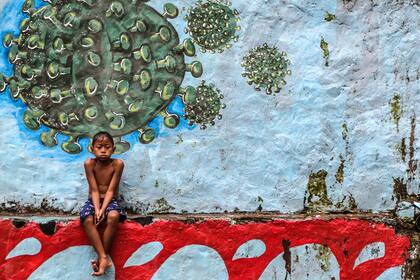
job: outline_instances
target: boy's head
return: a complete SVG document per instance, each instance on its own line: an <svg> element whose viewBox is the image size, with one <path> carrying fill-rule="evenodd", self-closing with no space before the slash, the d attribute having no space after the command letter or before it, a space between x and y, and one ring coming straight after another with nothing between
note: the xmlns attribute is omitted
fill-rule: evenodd
<svg viewBox="0 0 420 280"><path fill-rule="evenodd" d="M92 148L93 152L98 159L104 160L109 159L115 150L115 147L114 142L112 137L108 132L102 131L94 135L93 139L92 140Z"/></svg>

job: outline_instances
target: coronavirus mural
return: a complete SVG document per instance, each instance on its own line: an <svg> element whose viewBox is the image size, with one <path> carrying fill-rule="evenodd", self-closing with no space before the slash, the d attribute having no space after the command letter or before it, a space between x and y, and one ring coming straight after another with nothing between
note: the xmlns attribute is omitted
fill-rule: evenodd
<svg viewBox="0 0 420 280"><path fill-rule="evenodd" d="M167 111L168 105L179 95L188 109L186 115L190 124L197 123L202 127L220 116L221 105L218 94L211 94L213 87L203 90L206 86L200 85L197 90L192 86L182 87L184 76L188 71L195 78L202 76L203 68L199 61L185 63L185 56L195 56L195 47L190 38L180 43L177 31L167 20L178 16L178 10L175 5L168 3L163 6L163 15L141 1L52 1L40 8L35 8L34 0L26 0L22 9L29 17L20 22L20 35L16 38L9 34L3 37L3 45L9 48L9 61L13 64L14 74L11 78L0 75L0 88L3 92L8 85L12 99L21 99L27 106L23 120L28 129L36 130L42 124L50 128L50 131L41 133L41 142L46 146L57 146L57 133L68 135L68 140L61 144L62 149L69 153L79 153L82 149L78 142L78 138L85 137L90 138L99 131L110 131L116 143L117 153L126 152L130 146L128 142L121 140L121 137L135 131L140 131L139 139L141 143L150 143L155 137L155 131L146 124L158 115L163 117L165 127L174 128L179 124L179 115Z"/></svg>
<svg viewBox="0 0 420 280"><path fill-rule="evenodd" d="M0 0L0 280L97 279L90 275L105 258L94 250L80 224L78 215L91 192L83 164L91 155L91 138L99 131L108 131L116 144L116 158L124 162L123 172L113 194L127 214L127 220L119 225L110 254L112 265L100 279L205 280L403 280L420 280L420 177L419 154L420 77L418 44L420 11L419 1L252 0ZM121 167L110 164L95 165L94 175L101 190L116 181L100 180L103 174L120 174Z"/></svg>
<svg viewBox="0 0 420 280"><path fill-rule="evenodd" d="M188 9L188 15L184 18L187 22L187 27L185 31L192 37L194 43L198 44L203 52L209 51L213 53L216 52L223 52L224 49L232 47L232 42L238 41L239 36L235 34L241 28L238 24L239 20L239 15L238 11L229 7L232 3L224 3L224 1L219 0L201 1L201 0L196 3L194 7Z"/></svg>
<svg viewBox="0 0 420 280"><path fill-rule="evenodd" d="M270 47L266 43L261 46L258 46L250 51L243 59L242 66L244 70L242 76L247 78L248 84L253 85L257 91L264 89L268 95L280 92L281 89L286 83L285 77L292 74L289 68L290 62L287 58L287 54L284 52L279 52L276 47Z"/></svg>

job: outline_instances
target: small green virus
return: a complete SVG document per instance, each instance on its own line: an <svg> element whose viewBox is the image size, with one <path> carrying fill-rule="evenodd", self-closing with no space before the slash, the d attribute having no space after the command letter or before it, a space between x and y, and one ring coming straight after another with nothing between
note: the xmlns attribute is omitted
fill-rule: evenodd
<svg viewBox="0 0 420 280"><path fill-rule="evenodd" d="M242 76L247 78L250 85L254 84L255 89L259 91L263 88L269 96L272 92L279 93L282 87L287 84L285 79L286 75L291 75L291 70L287 68L290 64L290 60L287 59L287 54L284 52L279 52L276 47L270 47L266 43L253 49L243 58L242 66L244 69Z"/></svg>
<svg viewBox="0 0 420 280"><path fill-rule="evenodd" d="M231 2L225 3L220 0L211 0L204 2L200 0L196 3L194 7L188 9L188 15L184 18L187 22L187 27L184 31L192 37L193 42L200 46L202 52L209 51L213 53L217 51L221 53L224 49L232 47L231 41L237 42L239 36L235 35L236 31L240 30L238 12L239 11L230 9Z"/></svg>
<svg viewBox="0 0 420 280"><path fill-rule="evenodd" d="M9 60L14 66L14 76L9 78L0 74L0 90L4 91L8 85L13 100L21 99L27 106L23 120L28 128L35 130L42 124L52 129L41 134L41 142L47 146L57 145L57 133L68 135L69 139L60 145L64 151L70 153L79 153L82 149L78 142L81 137L91 138L97 131L108 130L115 139L118 154L127 151L131 145L120 138L134 131L140 131L139 142L150 143L155 137L155 131L146 124L158 115L163 116L165 127L174 128L179 124L179 115L167 112L166 107L178 96L191 103L197 98L204 98L191 87L183 88L181 84L187 71L197 78L202 75L203 70L200 62L185 63L185 56L195 56L195 48L191 39L187 39L180 45L178 33L168 21L178 16L178 8L171 3L164 4L162 15L142 1L130 0L108 1L86 0L51 0L44 6L37 9L33 0L25 0L22 11L30 16L21 22L19 38L14 38L8 33L3 39L3 44L10 49L8 54ZM195 119L207 119L207 114L214 114L204 110L195 112Z"/></svg>
<svg viewBox="0 0 420 280"><path fill-rule="evenodd" d="M213 84L206 85L203 80L200 85L196 89L197 97L191 100L185 100L185 113L184 117L189 120L189 125L196 123L200 126L201 129L205 129L209 124L214 125L215 124L214 119L221 119L222 115L219 113L221 109L225 108L225 104L221 103L221 101L224 97L220 92ZM188 94L185 95L187 99Z"/></svg>

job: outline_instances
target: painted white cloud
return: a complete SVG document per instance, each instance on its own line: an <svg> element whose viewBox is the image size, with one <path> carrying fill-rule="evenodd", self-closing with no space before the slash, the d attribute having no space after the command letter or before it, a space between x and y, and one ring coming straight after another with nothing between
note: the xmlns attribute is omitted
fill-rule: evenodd
<svg viewBox="0 0 420 280"><path fill-rule="evenodd" d="M232 259L233 260L244 258L255 258L261 256L266 251L266 247L264 242L260 240L256 239L253 239L246 242L241 245L237 250Z"/></svg>
<svg viewBox="0 0 420 280"><path fill-rule="evenodd" d="M220 255L213 249L209 247L201 245L190 245L182 248L168 258L156 272L153 276L151 280L177 280L182 279L219 280L228 280L228 273L224 262Z"/></svg>
<svg viewBox="0 0 420 280"><path fill-rule="evenodd" d="M382 242L375 242L369 244L365 246L357 258L355 262L354 267L358 266L360 264L369 260L383 257L385 254L385 244Z"/></svg>
<svg viewBox="0 0 420 280"><path fill-rule="evenodd" d="M139 247L129 258L124 265L124 268L132 266L135 266L142 265L150 261L154 258L160 253L163 248L163 246L161 242L150 242Z"/></svg>
<svg viewBox="0 0 420 280"><path fill-rule="evenodd" d="M31 237L23 240L19 243L10 251L6 257L6 260L15 257L23 255L35 255L39 253L42 247L42 246L39 240L33 237Z"/></svg>
<svg viewBox="0 0 420 280"><path fill-rule="evenodd" d="M266 268L259 279L262 280L280 280L289 279L310 280L314 279L321 280L331 280L333 277L338 280L340 271L338 263L335 257L330 250L330 249L317 244L308 244L290 248L291 258L291 273L289 276L286 267L286 263L284 259L284 253L280 254L271 261Z"/></svg>
<svg viewBox="0 0 420 280"><path fill-rule="evenodd" d="M81 246L72 246L54 255L47 260L31 274L28 280L62 279L73 279L94 280L92 279L110 280L115 279L115 268L113 266L107 270L106 274L99 278L92 275L91 260L96 258L96 254L92 246L85 245Z"/></svg>

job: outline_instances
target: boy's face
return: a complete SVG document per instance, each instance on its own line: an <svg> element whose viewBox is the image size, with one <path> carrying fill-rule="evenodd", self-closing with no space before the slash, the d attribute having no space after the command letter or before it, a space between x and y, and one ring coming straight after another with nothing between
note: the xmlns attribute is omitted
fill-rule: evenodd
<svg viewBox="0 0 420 280"><path fill-rule="evenodd" d="M111 140L104 136L96 140L92 147L93 147L93 152L96 157L100 160L105 160L109 159L115 150L115 146L112 144Z"/></svg>

